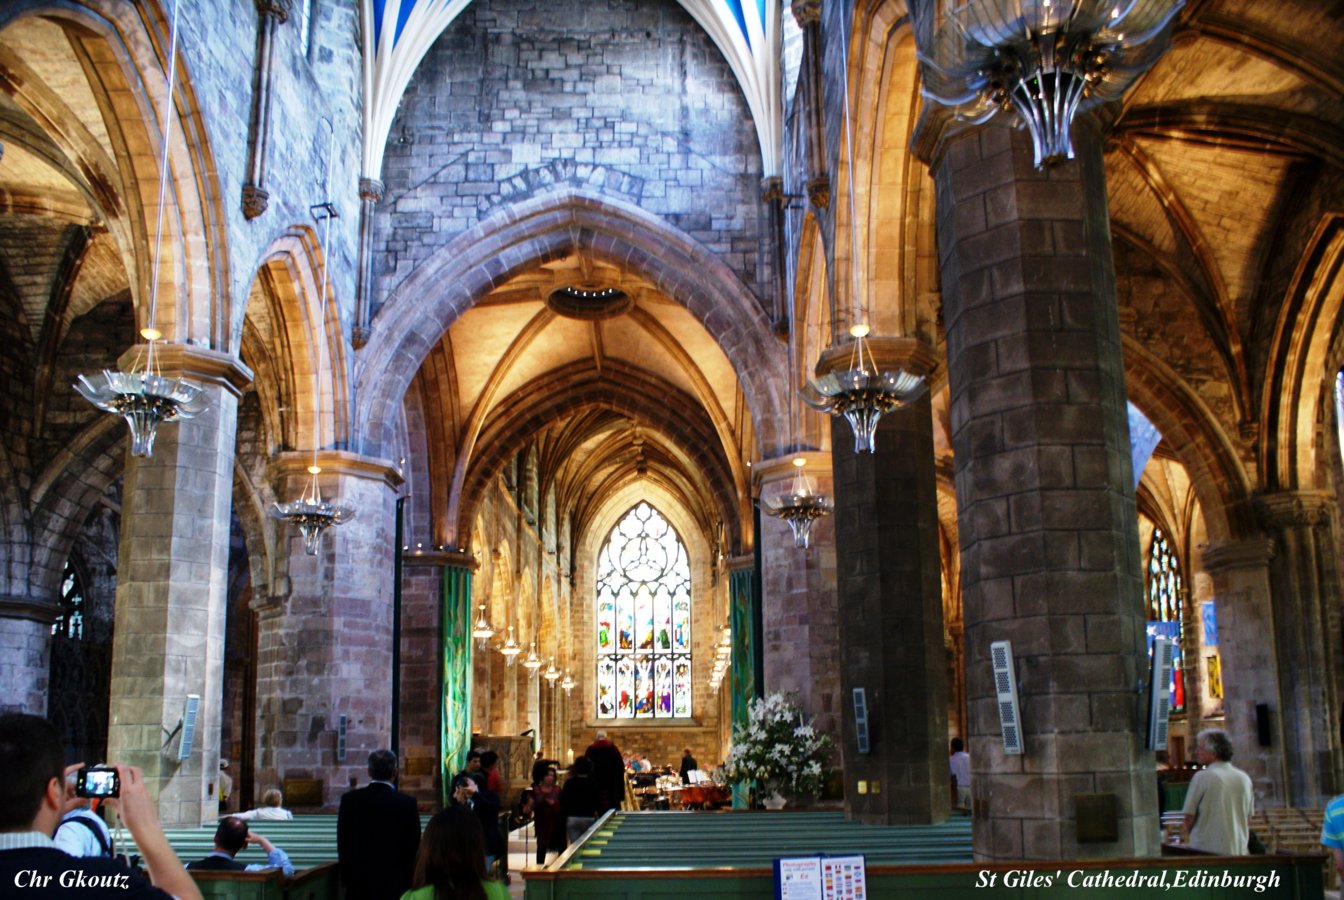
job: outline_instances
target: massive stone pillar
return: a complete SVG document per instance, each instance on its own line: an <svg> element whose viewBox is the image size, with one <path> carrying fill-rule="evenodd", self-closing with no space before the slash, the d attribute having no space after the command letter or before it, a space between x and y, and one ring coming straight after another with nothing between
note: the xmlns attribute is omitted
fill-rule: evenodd
<svg viewBox="0 0 1344 900"><path fill-rule="evenodd" d="M1340 635L1330 633L1328 610L1339 607L1341 592L1333 523L1336 510L1333 496L1324 492L1286 491L1258 497L1256 504L1266 531L1273 538L1275 551L1269 565L1274 631L1274 647L1281 690L1277 709L1267 709L1272 727L1281 733L1287 773L1287 806L1319 807L1339 791L1340 737L1338 729L1339 695L1333 671Z"/></svg>
<svg viewBox="0 0 1344 900"><path fill-rule="evenodd" d="M1269 562L1275 548L1271 539L1261 539L1211 544L1201 550L1201 567L1213 580L1219 654L1223 672L1225 728L1234 742L1234 763L1252 777L1257 807L1277 807L1285 805L1287 776L1282 730L1276 728L1269 747L1261 746L1258 736L1256 707L1263 704L1278 707L1281 694L1276 656L1277 641L1270 593Z"/></svg>
<svg viewBox="0 0 1344 900"><path fill-rule="evenodd" d="M51 623L61 611L56 604L20 596L0 596L0 698L0 712L23 712L35 715L46 715L50 668Z"/></svg>
<svg viewBox="0 0 1344 900"><path fill-rule="evenodd" d="M825 517L813 522L808 549L797 549L789 525L782 520L763 515L759 537L762 579L761 591L764 657L762 694L785 692L794 695L800 707L815 720L816 727L834 738L839 735L840 679L835 660L837 634L835 582L836 559L834 517ZM808 452L764 460L753 469L761 498L788 491L794 472L793 459L802 456L807 460L806 474L815 480L818 491L831 495L830 453Z"/></svg>
<svg viewBox="0 0 1344 900"><path fill-rule="evenodd" d="M370 751L391 746L393 691L393 618L396 500L401 478L392 464L346 452L328 451L318 454L323 498L337 498L357 510L353 520L323 533L316 556L305 555L297 529L285 524L281 536L287 555L290 595L279 599L278 609L260 618L257 697L259 778L276 784L287 778L317 779L323 783L323 804L333 808L350 784L367 782L366 765ZM286 499L303 491L309 454L285 454L275 462L277 495ZM342 716L345 721L344 742L340 741Z"/></svg>
<svg viewBox="0 0 1344 900"><path fill-rule="evenodd" d="M952 133L933 154L947 343L965 622L975 853L978 859L1058 859L1155 854L1159 845L1151 752L1144 751L1138 690L1147 670L1137 520L1129 451L1125 387L1099 129L1082 120L1075 125L1076 160L1037 172L1028 134L997 125ZM989 644L1009 640L1016 662L1024 754L1004 753Z"/></svg>
<svg viewBox="0 0 1344 900"><path fill-rule="evenodd" d="M197 418L159 427L152 458L129 457L124 480L115 608L108 745L109 760L141 767L164 826L196 826L216 817L228 557L237 403L251 374L232 357L193 346L170 345L159 352L163 374L185 377L204 387L210 406ZM200 697L191 753L183 762L176 758L187 695Z"/></svg>
<svg viewBox="0 0 1344 900"><path fill-rule="evenodd" d="M839 418L832 419L840 670L846 817L875 824L936 823L949 815L946 652L944 648L935 469L930 395L925 390L909 406L883 416L876 431L876 453L856 452L850 424ZM930 349L912 339L872 341L879 369L901 369L927 375L936 359ZM863 691L869 746L861 749L856 740L855 691ZM833 362L846 366L850 349L842 347L821 359L819 371Z"/></svg>

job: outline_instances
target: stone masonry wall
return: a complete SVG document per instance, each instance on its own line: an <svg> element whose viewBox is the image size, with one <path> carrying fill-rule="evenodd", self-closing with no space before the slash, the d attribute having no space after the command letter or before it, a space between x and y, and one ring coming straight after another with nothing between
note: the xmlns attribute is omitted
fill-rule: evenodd
<svg viewBox="0 0 1344 900"><path fill-rule="evenodd" d="M721 257L758 296L762 296L764 211L759 195L761 158L748 110L729 67L706 33L675 2L558 4L526 0L476 0L431 49L409 87L392 130L384 164L385 197L378 207L375 241L381 245L376 306L452 235L514 203L563 184L633 204L664 218Z"/></svg>

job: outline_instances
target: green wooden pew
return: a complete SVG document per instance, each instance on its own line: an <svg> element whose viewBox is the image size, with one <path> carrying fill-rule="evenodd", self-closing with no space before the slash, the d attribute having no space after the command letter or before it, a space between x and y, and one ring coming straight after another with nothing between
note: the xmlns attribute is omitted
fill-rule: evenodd
<svg viewBox="0 0 1344 900"><path fill-rule="evenodd" d="M1127 900L1142 896L1160 896L1174 900L1227 900L1249 896L1291 900L1322 897L1321 856L1155 858L984 864L972 862L970 821L959 817L934 826L870 826L846 822L840 812L723 812L611 812L545 870L524 870L526 900L690 900L696 898L767 900L774 897L773 860L778 857L863 854L870 898L932 898L936 900L1036 900L1075 897ZM1165 877L1172 888L1147 889ZM1264 892L1257 892L1250 879L1259 879ZM1140 885L1122 883L1125 877Z"/></svg>

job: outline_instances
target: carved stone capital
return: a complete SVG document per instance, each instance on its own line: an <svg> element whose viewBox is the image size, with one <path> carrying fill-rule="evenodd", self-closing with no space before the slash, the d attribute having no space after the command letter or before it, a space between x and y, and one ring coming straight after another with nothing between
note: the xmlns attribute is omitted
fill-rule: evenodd
<svg viewBox="0 0 1344 900"><path fill-rule="evenodd" d="M831 193L829 175L821 174L814 177L807 182L806 188L809 200L817 208L824 209L829 207Z"/></svg>
<svg viewBox="0 0 1344 900"><path fill-rule="evenodd" d="M402 560L404 565L417 567L428 566L463 568L474 571L479 567L479 562L469 553L457 550L416 548L403 552Z"/></svg>
<svg viewBox="0 0 1344 900"><path fill-rule="evenodd" d="M249 220L257 218L268 209L269 193L261 188L249 183L244 185L242 189L242 208L245 218Z"/></svg>
<svg viewBox="0 0 1344 900"><path fill-rule="evenodd" d="M830 452L818 451L802 451L762 460L752 467L752 481L755 496L762 496L767 486L785 483L793 478L797 468L794 464L794 459L803 458L807 464L803 467L804 474L815 479L825 479L828 483L832 478L832 460Z"/></svg>
<svg viewBox="0 0 1344 900"><path fill-rule="evenodd" d="M820 23L821 11L821 0L791 0L791 11L800 29L805 29L809 25L814 25Z"/></svg>
<svg viewBox="0 0 1344 900"><path fill-rule="evenodd" d="M360 177L358 186L359 196L362 201L381 202L384 196L385 186L380 180L364 177Z"/></svg>
<svg viewBox="0 0 1344 900"><path fill-rule="evenodd" d="M882 337L869 335L866 340L873 360L880 370L904 369L914 375L929 376L938 365L939 357L930 345L915 337ZM850 369L854 350L854 341L849 341L824 351L819 357L815 369L815 375L820 376L833 371L844 371Z"/></svg>
<svg viewBox="0 0 1344 900"><path fill-rule="evenodd" d="M784 197L783 180L781 176L771 176L761 180L761 198L763 203L782 202Z"/></svg>
<svg viewBox="0 0 1344 900"><path fill-rule="evenodd" d="M258 12L263 17L268 16L274 18L279 24L287 21L292 11L293 0L255 0Z"/></svg>
<svg viewBox="0 0 1344 900"><path fill-rule="evenodd" d="M228 354L195 345L171 342L164 342L155 349L160 371L165 375L190 378L195 381L222 387L239 398L253 379L253 373L241 360ZM143 364L143 347L138 344L126 350L117 362L122 371L131 371Z"/></svg>
<svg viewBox="0 0 1344 900"><path fill-rule="evenodd" d="M1274 542L1267 538L1215 543L1204 546L1201 550L1201 565L1208 574L1215 576L1238 570L1262 569L1267 566L1274 553Z"/></svg>
<svg viewBox="0 0 1344 900"><path fill-rule="evenodd" d="M356 326L352 328L352 346L357 350L367 345L371 337L371 328Z"/></svg>
<svg viewBox="0 0 1344 900"><path fill-rule="evenodd" d="M1331 496L1323 492L1307 491L1285 491L1280 493L1262 495L1255 498L1254 508L1263 526L1268 530L1291 528L1314 528L1328 525L1336 503Z"/></svg>

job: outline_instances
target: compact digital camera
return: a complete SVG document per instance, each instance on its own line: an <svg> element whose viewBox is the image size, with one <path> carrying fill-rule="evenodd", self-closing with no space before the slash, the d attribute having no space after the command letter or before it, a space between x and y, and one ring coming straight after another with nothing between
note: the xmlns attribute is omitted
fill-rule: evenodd
<svg viewBox="0 0 1344 900"><path fill-rule="evenodd" d="M76 778L76 793L78 797L95 798L119 797L119 776L114 766L87 766L78 770Z"/></svg>

